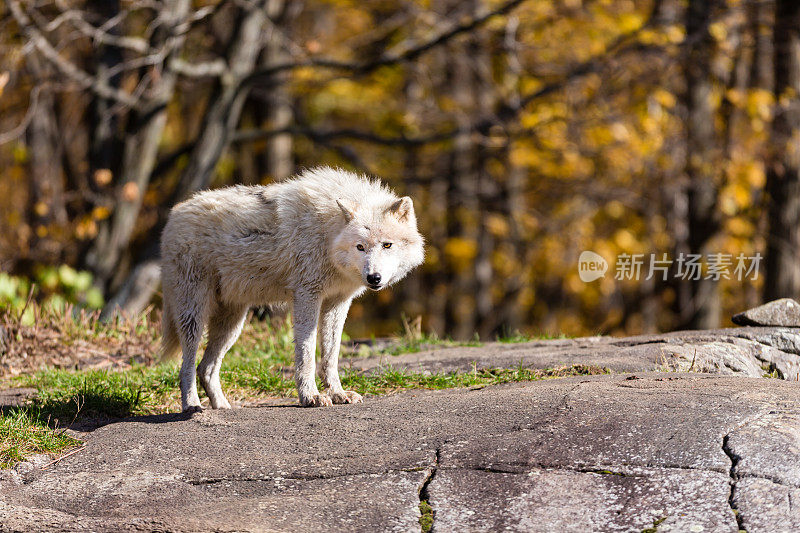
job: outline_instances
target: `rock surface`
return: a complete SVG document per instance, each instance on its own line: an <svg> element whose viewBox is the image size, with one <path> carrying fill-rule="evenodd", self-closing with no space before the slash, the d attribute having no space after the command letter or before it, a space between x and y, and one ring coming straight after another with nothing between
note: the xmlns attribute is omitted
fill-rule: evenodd
<svg viewBox="0 0 800 533"><path fill-rule="evenodd" d="M36 388L13 388L0 390L0 408L9 407L16 407L24 404L36 395Z"/></svg>
<svg viewBox="0 0 800 533"><path fill-rule="evenodd" d="M759 377L772 372L779 378L796 381L800 375L800 329L790 328L743 327L717 330L682 331L664 334L644 335L624 338L608 337L593 337L547 340L522 343L488 343L479 347L445 347L394 356L387 355L345 359L340 366L363 371L378 371L385 366L424 372L470 371L474 368L511 368L520 365L536 368L547 368L577 364L605 367L617 372L636 372L657 370L703 372Z"/></svg>
<svg viewBox="0 0 800 533"><path fill-rule="evenodd" d="M735 324L743 326L765 326L788 327L800 327L800 303L788 298L784 298L769 302L760 306L753 308L733 316L732 320Z"/></svg>
<svg viewBox="0 0 800 533"><path fill-rule="evenodd" d="M85 448L55 464L26 473L22 485L0 484L0 531L131 530L188 531L290 531L320 529L332 531L419 531L420 499L428 500L433 509L434 531L640 531L657 525L658 531L799 531L800 519L800 385L786 381L699 374L647 373L567 378L482 388L404 393L321 410L279 406L133 418L104 426L89 434Z"/></svg>

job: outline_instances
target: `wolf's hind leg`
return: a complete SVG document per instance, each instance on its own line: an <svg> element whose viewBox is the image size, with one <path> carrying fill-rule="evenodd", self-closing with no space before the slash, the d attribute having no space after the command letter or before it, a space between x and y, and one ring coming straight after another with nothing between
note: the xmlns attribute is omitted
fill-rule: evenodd
<svg viewBox="0 0 800 533"><path fill-rule="evenodd" d="M342 332L349 308L352 300L348 298L343 301L324 301L321 312L320 329L322 356L320 372L323 384L328 390L327 392L333 403L339 404L350 403L358 403L362 401L361 395L354 391L345 391L341 384L338 372L338 359L341 343Z"/></svg>
<svg viewBox="0 0 800 533"><path fill-rule="evenodd" d="M204 284L187 284L183 286L173 287L166 287L165 294L172 302L171 309L182 349L183 357L180 372L181 401L183 412L193 412L202 411L196 385L196 357L197 351L205 325L209 300L209 292Z"/></svg>
<svg viewBox="0 0 800 533"><path fill-rule="evenodd" d="M193 412L200 411L201 407L196 385L196 355L204 326L200 310L192 308L181 311L177 317L178 330L183 353L183 358L180 373L181 400L183 412Z"/></svg>
<svg viewBox="0 0 800 533"><path fill-rule="evenodd" d="M248 308L244 306L231 307L220 303L212 314L209 321L208 342L204 355L198 369L200 381L208 396L212 409L230 409L231 405L225 397L222 391L220 381L220 368L225 355L239 337L247 314Z"/></svg>

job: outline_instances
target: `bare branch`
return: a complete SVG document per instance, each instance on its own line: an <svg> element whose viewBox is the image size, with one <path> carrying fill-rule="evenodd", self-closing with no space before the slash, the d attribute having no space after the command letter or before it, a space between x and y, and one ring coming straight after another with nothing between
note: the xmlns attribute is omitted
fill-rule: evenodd
<svg viewBox="0 0 800 533"><path fill-rule="evenodd" d="M207 18L212 16L224 6L226 2L223 0L214 5L203 7L197 10L188 17L187 20L177 25L174 32L176 34L183 34L189 31L193 26Z"/></svg>
<svg viewBox="0 0 800 533"><path fill-rule="evenodd" d="M110 85L104 80L91 75L78 67L68 60L60 56L58 52L43 34L32 24L31 20L22 9L18 0L9 0L8 5L12 15L19 25L23 33L35 47L59 72L84 88L89 89L97 95L120 103L133 108L138 107L139 102L129 94Z"/></svg>
<svg viewBox="0 0 800 533"><path fill-rule="evenodd" d="M304 136L321 143L326 143L335 139L348 139L368 142L386 146L393 146L412 147L449 140L457 134L457 130L449 130L445 132L422 137L411 138L403 136L389 137L347 128L338 130L322 131L305 126L287 126L289 127L266 130L244 130L237 132L232 138L232 143L246 143L266 139L283 134L288 134Z"/></svg>
<svg viewBox="0 0 800 533"><path fill-rule="evenodd" d="M448 41L454 37L472 30L482 25L494 17L505 15L521 4L525 0L511 0L494 9L477 16L466 22L460 25L455 25L433 37L427 41L413 46L406 45L406 49L401 51L386 54L383 58L376 59L376 66L382 66L408 60L413 60L425 52L439 45Z"/></svg>
<svg viewBox="0 0 800 533"><path fill-rule="evenodd" d="M113 35L87 22L83 13L73 8L63 12L45 27L46 32L53 31L66 21L71 23L84 35L92 39L95 44L108 45L133 51L142 54L147 53L150 48L147 42L143 39L135 37Z"/></svg>
<svg viewBox="0 0 800 533"><path fill-rule="evenodd" d="M611 43L605 53L599 54L577 65L561 78L550 83L535 91L521 95L515 95L511 102L501 102L494 113L485 115L464 126L456 126L440 132L418 137L409 137L403 136L389 137L347 128L327 131L319 131L307 126L297 126L268 130L245 130L237 132L232 138L232 142L251 142L283 134L302 135L323 145L333 139L348 139L362 141L386 146L411 147L433 144L448 141L459 135L472 133L487 134L490 128L497 125L504 126L516 118L527 106L536 101L562 89L572 82L602 69L609 58L606 54L610 51L614 52L611 58L635 48L639 50L658 49L655 45L648 46L635 42L628 46L620 46L640 31L640 29L620 36ZM522 133L526 136L532 133L528 131Z"/></svg>
<svg viewBox="0 0 800 533"><path fill-rule="evenodd" d="M37 86L30 92L30 102L28 108L24 117L20 124L14 128L6 132L0 134L0 145L1 145L19 138L26 130L35 114L38 103L38 99L41 87Z"/></svg>
<svg viewBox="0 0 800 533"><path fill-rule="evenodd" d="M181 75L194 78L209 77L214 77L223 75L228 69L227 63L223 59L219 58L211 61L200 63L191 63L177 57L170 59L168 64L168 68Z"/></svg>
<svg viewBox="0 0 800 533"><path fill-rule="evenodd" d="M143 54L147 53L150 47L145 39L127 36L119 36L108 33L109 29L117 25L127 16L128 12L124 11L119 13L105 22L100 27L96 27L86 21L86 13L80 10L72 8L63 0L56 0L55 4L61 13L43 28L47 33L55 30L67 21L71 23L84 35L91 38L95 43L114 46Z"/></svg>
<svg viewBox="0 0 800 533"><path fill-rule="evenodd" d="M107 70L104 75L110 78L118 74L148 66L162 64L173 48L167 43L165 46L149 55L135 58L117 64Z"/></svg>
<svg viewBox="0 0 800 533"><path fill-rule="evenodd" d="M328 58L315 58L299 61L279 63L255 71L242 81L242 85L246 85L256 82L259 78L268 77L283 71L293 70L304 67L319 67L347 71L357 74L365 74L378 68L416 59L416 58L435 47L445 43L459 35L472 30L484 24L495 17L507 14L526 0L510 0L495 9L473 18L461 24L454 25L426 40L413 46L407 46L403 50L387 53L375 59L361 63L344 61Z"/></svg>

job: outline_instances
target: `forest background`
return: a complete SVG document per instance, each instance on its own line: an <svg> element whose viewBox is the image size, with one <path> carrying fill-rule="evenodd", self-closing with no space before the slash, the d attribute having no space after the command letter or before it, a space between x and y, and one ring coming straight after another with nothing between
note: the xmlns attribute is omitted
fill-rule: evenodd
<svg viewBox="0 0 800 533"><path fill-rule="evenodd" d="M366 296L354 304L346 329L353 337L396 332L402 317L422 317L423 330L458 338L488 338L522 332L559 334L630 333L727 325L730 314L774 297L800 297L800 3L793 0L298 0L4 0L0 12L0 305L22 307L30 294L48 306L66 304L137 313L158 304L158 240L170 207L198 190L238 183L272 183L307 167L325 164L380 176L400 193L412 195L428 246L426 264L395 288ZM577 259L588 249L609 262L606 275L590 282L581 280ZM761 258L757 275L736 276L737 257ZM618 266L639 253L645 259L640 276L621 275ZM701 256L701 275L687 277L680 260ZM650 263L665 256L667 269L648 276Z"/></svg>

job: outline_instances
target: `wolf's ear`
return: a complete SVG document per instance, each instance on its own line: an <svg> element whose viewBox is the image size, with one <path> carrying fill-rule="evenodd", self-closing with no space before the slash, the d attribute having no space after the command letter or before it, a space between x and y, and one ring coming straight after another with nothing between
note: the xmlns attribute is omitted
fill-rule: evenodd
<svg viewBox="0 0 800 533"><path fill-rule="evenodd" d="M391 213L398 217L399 220L410 221L408 222L415 221L415 216L412 199L407 196L405 196L396 201L388 208L387 213Z"/></svg>
<svg viewBox="0 0 800 533"><path fill-rule="evenodd" d="M336 199L337 204L341 211L343 215L346 222L348 223L354 218L355 214L353 208L347 205L346 201Z"/></svg>

